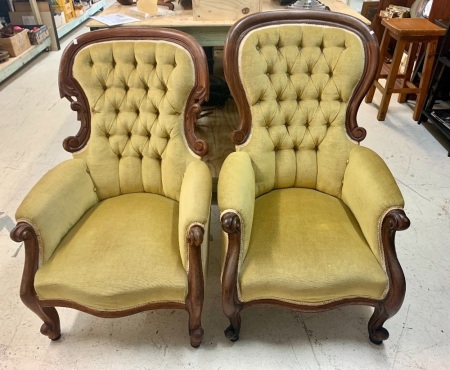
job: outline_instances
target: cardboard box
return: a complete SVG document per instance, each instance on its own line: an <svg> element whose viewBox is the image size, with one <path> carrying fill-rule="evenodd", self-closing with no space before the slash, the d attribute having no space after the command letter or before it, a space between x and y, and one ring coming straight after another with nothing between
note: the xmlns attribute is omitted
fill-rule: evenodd
<svg viewBox="0 0 450 370"><path fill-rule="evenodd" d="M205 20L212 21L236 21L251 13L256 13L261 11L261 0L229 0L225 1L209 0L193 0L193 10L194 20L205 21Z"/></svg>
<svg viewBox="0 0 450 370"><path fill-rule="evenodd" d="M13 6L15 11L18 12L30 12L32 11L30 3L27 1L25 2L13 1ZM40 12L45 11L49 12L50 11L49 4L47 1L37 1L37 5Z"/></svg>
<svg viewBox="0 0 450 370"><path fill-rule="evenodd" d="M54 19L56 28L59 28L67 24L64 14L60 12L55 12L54 15Z"/></svg>
<svg viewBox="0 0 450 370"><path fill-rule="evenodd" d="M48 28L46 25L24 25L23 28L27 28L29 31L28 36L30 40L31 45L37 45L42 43L49 37L49 33ZM38 29L34 31L33 31L36 27Z"/></svg>
<svg viewBox="0 0 450 370"><path fill-rule="evenodd" d="M76 18L76 14L73 5L72 0L57 0L58 5L52 5L54 11L56 12L60 12L64 14L66 22L70 22L72 19Z"/></svg>
<svg viewBox="0 0 450 370"><path fill-rule="evenodd" d="M53 17L50 11L41 11L40 14L43 22L49 29L53 29L52 18L54 19L56 28L59 28L67 24L64 14L60 12L54 12ZM20 12L16 11L17 12L9 12L9 16L12 24L34 25L38 23L36 19L31 11L24 12Z"/></svg>
<svg viewBox="0 0 450 370"><path fill-rule="evenodd" d="M30 41L28 35L28 31L29 30L25 29L11 37L7 38L0 38L0 46L7 51L10 55L14 57L19 55L31 47Z"/></svg>
<svg viewBox="0 0 450 370"><path fill-rule="evenodd" d="M65 20L63 14L56 15L53 17L51 12L47 11L48 12L40 12L43 24L47 26L52 41L51 44L51 50L58 50L57 46L58 42L55 36L57 31L53 27L53 18L57 27L59 27L59 24L65 24ZM12 24L34 25L38 23L34 16L32 12L9 12L9 16Z"/></svg>

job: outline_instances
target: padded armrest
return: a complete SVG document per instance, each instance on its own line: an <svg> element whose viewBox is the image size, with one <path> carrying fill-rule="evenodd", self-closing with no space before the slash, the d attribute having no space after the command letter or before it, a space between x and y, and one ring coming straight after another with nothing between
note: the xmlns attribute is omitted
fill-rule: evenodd
<svg viewBox="0 0 450 370"><path fill-rule="evenodd" d="M383 160L374 152L368 148L357 146L350 152L348 165L344 175L344 179L342 191L342 200L350 209L357 220L372 250L380 263L381 261L381 244L380 235L382 222L387 212L393 209L402 209L404 206L404 201L401 193L393 176Z"/></svg>
<svg viewBox="0 0 450 370"><path fill-rule="evenodd" d="M179 208L179 240L180 250L183 266L187 269L188 246L186 238L191 226L196 225L200 225L205 229L205 233L202 244L202 264L205 271L207 261L206 260L209 234L207 226L209 222L212 192L212 178L208 166L200 160L195 160L187 166L182 182L181 188Z"/></svg>
<svg viewBox="0 0 450 370"><path fill-rule="evenodd" d="M234 152L229 155L224 162L219 175L218 188L218 202L221 215L228 212L234 212L239 216L241 227L241 237L243 238L240 262L242 262L246 255L248 249L252 227L255 201L255 193L256 189L255 176L250 157L247 152Z"/></svg>
<svg viewBox="0 0 450 370"><path fill-rule="evenodd" d="M91 208L98 200L93 183L84 161L80 159L70 159L58 165L43 176L23 200L16 213L16 221L29 223L35 229L39 242L39 261L40 265L49 259L61 240L87 210Z"/></svg>

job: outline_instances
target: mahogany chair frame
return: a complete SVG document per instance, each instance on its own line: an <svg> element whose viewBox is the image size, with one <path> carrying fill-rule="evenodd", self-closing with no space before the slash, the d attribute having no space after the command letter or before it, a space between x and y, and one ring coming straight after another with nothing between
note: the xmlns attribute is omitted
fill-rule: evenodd
<svg viewBox="0 0 450 370"><path fill-rule="evenodd" d="M85 94L78 82L73 78L72 69L76 54L88 45L103 42L145 40L166 41L182 46L191 54L195 68L195 84L188 98L184 118L184 129L188 145L197 155L202 156L206 154L208 150L207 144L196 136L195 129L197 118L201 110L201 105L203 101L208 99L209 89L209 79L206 59L203 49L193 37L180 31L160 28L127 27L95 31L77 37L66 49L62 57L59 72L59 84L60 96L69 100L71 104L71 109L77 112L77 118L81 124L78 133L65 139L63 145L65 150L72 153L79 151L85 147L89 139L91 128L89 103ZM25 248L25 261L20 290L20 295L22 302L44 322L41 327L41 333L52 340L58 340L61 335L59 315L54 307L68 307L100 317L107 318L123 317L144 311L164 308L177 309L185 309L189 315L189 328L190 342L193 347L198 347L202 340L204 331L201 325L201 316L204 298L204 280L201 255L201 245L206 232L201 225L192 225L186 238L188 245L188 258L189 270L187 275L188 283L188 292L184 303L174 302L167 302L149 303L136 308L114 311L104 311L93 309L71 301L61 300L43 300L37 296L34 286L34 278L38 269L39 249L40 240L34 227L26 222L19 222L11 232L11 238L17 242L24 242Z"/></svg>
<svg viewBox="0 0 450 370"><path fill-rule="evenodd" d="M221 216L221 223L223 231L228 234L228 247L222 274L222 302L223 310L231 324L225 331L226 337L232 341L238 340L241 324L240 312L245 308L264 305L281 307L304 312L319 312L346 305L367 305L375 308L368 324L369 339L375 344L380 344L389 337L389 333L383 326L384 322L398 312L404 300L406 284L403 272L396 255L395 244L395 235L397 231L406 230L411 223L402 209L394 209L386 213L381 224L381 238L387 273L389 289L384 298L380 300L364 298L347 298L319 305L296 304L274 299L261 299L245 302L239 300L237 288L238 267L241 245L241 220L238 214L229 211ZM346 129L349 137L358 142L362 141L366 135L366 130L358 126L356 117L359 106L371 85L376 73L379 54L378 42L369 28L357 19L337 13L314 11L274 11L255 15L243 20L230 29L224 50L224 72L231 92L238 107L240 118L239 127L232 133L232 140L236 146L246 142L250 136L252 116L238 72L239 45L248 33L258 28L287 24L311 24L342 28L355 33L361 38L366 54L364 72L349 101L346 118Z"/></svg>

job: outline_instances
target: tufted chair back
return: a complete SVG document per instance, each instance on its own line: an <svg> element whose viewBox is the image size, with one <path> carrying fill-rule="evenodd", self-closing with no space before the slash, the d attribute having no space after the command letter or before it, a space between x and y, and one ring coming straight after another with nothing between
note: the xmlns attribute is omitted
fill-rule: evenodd
<svg viewBox="0 0 450 370"><path fill-rule="evenodd" d="M98 32L93 33L92 41L72 44L67 51L60 72L60 94L72 101L72 108L78 111L82 126L77 136L66 139L64 145L67 151L74 152L74 156L85 160L100 200L128 193L149 192L179 200L182 177L188 164L196 158L205 154L207 150L206 144L194 136L194 128L201 101L207 97L207 68L204 62L203 51L194 40L186 43L186 36L180 39L176 31L143 28L111 29L99 36Z"/></svg>
<svg viewBox="0 0 450 370"><path fill-rule="evenodd" d="M337 197L341 196L342 181L349 153L356 143L364 138L366 132L356 126L356 111L362 97L358 91L364 79L368 66L367 50L356 30L346 24L347 17L340 24L338 15L324 12L302 12L291 11L274 13L270 11L243 23L229 37L225 54L225 73L233 95L238 104L241 119L240 126L233 136L237 151L247 151L251 157L255 175L257 196L278 188L299 187L315 189Z"/></svg>

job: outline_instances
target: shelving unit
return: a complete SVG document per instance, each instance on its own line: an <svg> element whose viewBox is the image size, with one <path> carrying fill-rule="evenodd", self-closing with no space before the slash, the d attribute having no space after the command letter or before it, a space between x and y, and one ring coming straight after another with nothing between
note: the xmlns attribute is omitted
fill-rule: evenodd
<svg viewBox="0 0 450 370"><path fill-rule="evenodd" d="M7 61L0 64L0 83L1 83L12 74L14 73L33 59L39 54L44 51L49 51L51 43L50 37L47 37L42 44L37 45L33 45L23 53L16 57L10 57Z"/></svg>
<svg viewBox="0 0 450 370"><path fill-rule="evenodd" d="M433 73L429 91L428 92L425 105L420 118L418 122L419 124L428 120L430 122L438 128L446 138L450 141L450 127L448 127L438 120L433 114L433 112L448 113L450 114L450 109L437 109L434 107L436 102L438 93L441 92L444 87L444 79L445 71L450 69L450 50L449 46L450 36L450 20L436 22L440 27L447 28L447 31L442 42L442 44ZM448 93L449 86L445 86ZM450 158L450 151L448 155Z"/></svg>
<svg viewBox="0 0 450 370"><path fill-rule="evenodd" d="M8 61L0 63L0 84L7 78L33 59L43 51L56 50L60 49L59 39L87 20L91 16L104 8L105 4L105 0L101 0L91 5L91 7L78 17L73 19L69 22L58 28L55 26L54 13L49 0L48 1L48 12L51 16L45 17L41 17L36 0L29 0L31 7L31 11L36 21L36 24L46 24L49 30L50 36L41 44L33 46L22 54L16 57L10 57Z"/></svg>
<svg viewBox="0 0 450 370"><path fill-rule="evenodd" d="M92 6L83 13L83 14L67 23L61 27L57 28L57 37L58 39L62 37L75 28L88 19L88 18L104 8L105 4L105 0L101 0L97 2L91 5Z"/></svg>
<svg viewBox="0 0 450 370"><path fill-rule="evenodd" d="M55 51L60 49L59 39L77 27L91 16L104 8L106 0L100 0L92 5L82 14L78 17L72 19L62 25L55 21L56 15L50 0L43 2L39 2L39 7L35 4L37 4L36 0L29 0L30 5L33 12L29 11L21 12L11 12L10 15L11 21L17 24L24 24L26 18L33 15L37 21L36 12L41 21L35 24L44 24L48 27L52 43L51 44L51 50ZM64 19L64 15L62 12L61 15Z"/></svg>

